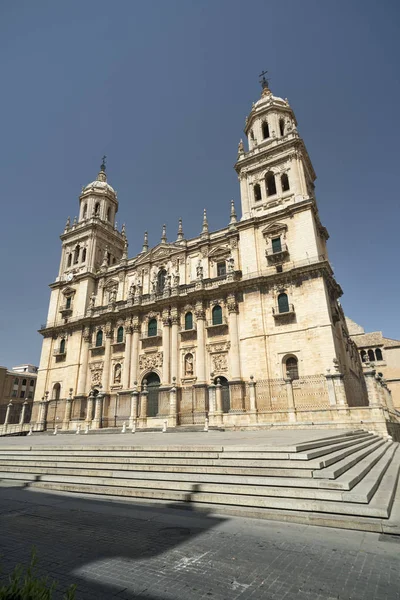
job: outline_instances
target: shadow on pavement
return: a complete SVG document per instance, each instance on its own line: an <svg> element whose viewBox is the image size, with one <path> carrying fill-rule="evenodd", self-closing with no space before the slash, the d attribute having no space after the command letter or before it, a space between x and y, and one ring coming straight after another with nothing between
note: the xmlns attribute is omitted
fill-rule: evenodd
<svg viewBox="0 0 400 600"><path fill-rule="evenodd" d="M28 564L33 545L37 551L39 573L59 582L58 591L53 598L62 598L62 593L72 582L77 585L76 599L102 599L115 597L121 600L134 599L163 600L162 585L159 589L161 595L156 595L146 588L152 587L158 576L163 579L157 571L158 558L170 551L177 551L177 560L184 555L184 551L178 552L179 547L224 521L223 517L196 511L192 504L184 504L185 511L175 504L168 505L103 499L37 491L25 486L17 486L3 480L0 489L0 581L4 582L7 576L18 563ZM188 495L188 502L198 490L197 484ZM173 574L173 570L164 581L165 587ZM173 597L166 587L165 592L169 599Z"/></svg>

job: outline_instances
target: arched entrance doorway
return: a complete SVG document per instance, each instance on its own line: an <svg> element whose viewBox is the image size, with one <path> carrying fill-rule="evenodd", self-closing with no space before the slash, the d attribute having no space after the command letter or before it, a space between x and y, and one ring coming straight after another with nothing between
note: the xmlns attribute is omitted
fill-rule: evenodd
<svg viewBox="0 0 400 600"><path fill-rule="evenodd" d="M147 417L153 417L157 416L159 409L159 395L160 379L156 372L150 372L145 378L147 381L148 390L147 407Z"/></svg>
<svg viewBox="0 0 400 600"><path fill-rule="evenodd" d="M228 381L225 377L221 376L220 377L216 377L214 380L214 384L218 384L218 380L222 387L222 412L224 413L228 413L230 409L230 393Z"/></svg>

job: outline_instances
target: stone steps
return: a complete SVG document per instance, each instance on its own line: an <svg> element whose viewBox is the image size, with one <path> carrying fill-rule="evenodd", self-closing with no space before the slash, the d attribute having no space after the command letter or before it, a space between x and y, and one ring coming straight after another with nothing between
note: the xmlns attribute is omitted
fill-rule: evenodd
<svg viewBox="0 0 400 600"><path fill-rule="evenodd" d="M171 504L192 503L202 509L209 507L233 514L250 514L265 518L282 518L306 523L310 515L325 515L326 523L345 522L347 518L355 527L378 527L377 520L388 520L393 503L400 470L400 455L399 444L385 441L374 434L358 431L295 445L270 447L266 446L97 446L0 447L0 479L24 483L29 487L55 491L116 497L145 502L161 502Z"/></svg>

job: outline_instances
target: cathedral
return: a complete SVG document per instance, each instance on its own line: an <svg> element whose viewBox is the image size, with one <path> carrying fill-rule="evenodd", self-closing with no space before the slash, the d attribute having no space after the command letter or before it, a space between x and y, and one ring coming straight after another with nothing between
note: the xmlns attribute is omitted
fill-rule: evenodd
<svg viewBox="0 0 400 600"><path fill-rule="evenodd" d="M67 222L63 235L59 273L51 287L47 323L40 328L43 342L32 420L37 430L59 427L64 430L128 427L134 430L198 426L231 428L279 426L298 427L318 423L324 426L353 427L355 422L386 423L390 394L383 381L377 382L374 369L364 375L358 351L350 337L339 299L343 291L334 276L327 252L328 233L319 218L314 185L316 176L289 101L273 95L264 77L260 99L254 103L244 125L246 143L240 140L235 168L240 183L241 213L240 219L232 200L225 229L210 231L205 210L200 235L187 240L180 220L175 241L168 241L164 225L159 245L150 248L146 232L141 253L129 259L125 227L118 231L115 220L119 205L116 193L108 182L104 159L96 180L84 187L79 198L79 217Z"/></svg>

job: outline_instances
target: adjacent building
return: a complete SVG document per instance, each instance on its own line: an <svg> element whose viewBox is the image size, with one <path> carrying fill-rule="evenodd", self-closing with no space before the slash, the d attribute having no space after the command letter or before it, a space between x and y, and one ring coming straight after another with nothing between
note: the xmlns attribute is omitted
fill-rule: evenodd
<svg viewBox="0 0 400 600"><path fill-rule="evenodd" d="M9 423L14 424L19 422L23 404L27 403L24 413L24 418L25 422L29 422L31 413L31 409L35 392L38 368L35 365L25 364L16 366L11 369L0 366L0 424L4 423L7 407L11 401L12 406L9 412Z"/></svg>

